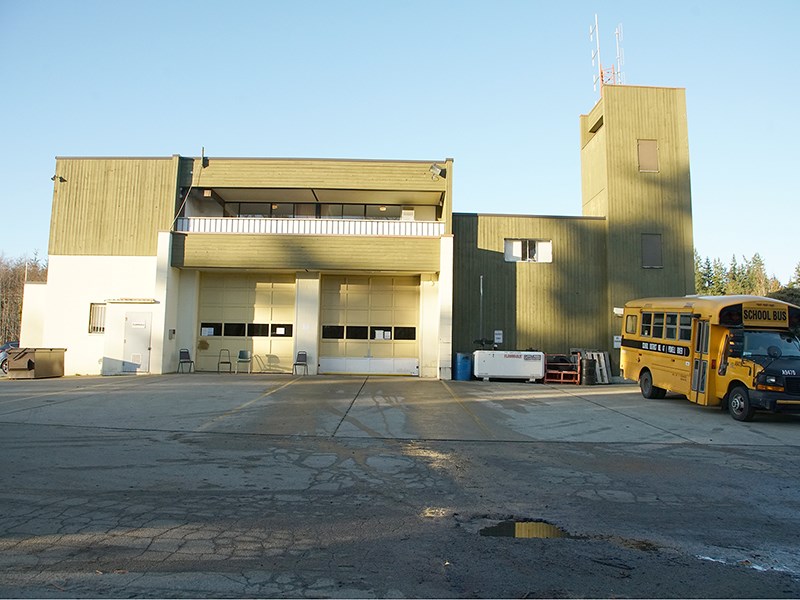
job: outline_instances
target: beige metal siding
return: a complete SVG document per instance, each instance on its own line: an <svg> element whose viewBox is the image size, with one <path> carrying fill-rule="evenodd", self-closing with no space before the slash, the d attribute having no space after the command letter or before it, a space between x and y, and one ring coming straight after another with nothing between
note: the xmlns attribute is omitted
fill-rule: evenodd
<svg viewBox="0 0 800 600"><path fill-rule="evenodd" d="M153 256L157 254L157 232L170 230L176 207L178 158L152 159L86 159L58 158L56 164L56 176L65 179L54 182L54 190L49 248L50 255L86 255Z"/></svg>
<svg viewBox="0 0 800 600"><path fill-rule="evenodd" d="M467 352L475 349L474 340L482 336L492 339L494 330L504 330L503 349L523 349L531 347L547 352L567 352L570 347L608 348L610 341L605 315L608 309L605 294L607 277L604 241L606 220L595 218L528 217L497 215L458 214L454 214L454 352ZM506 262L504 256L504 239L552 239L552 263ZM480 312L479 280L483 274L483 331L479 332Z"/></svg>
<svg viewBox="0 0 800 600"><path fill-rule="evenodd" d="M238 268L293 271L306 269L317 271L376 271L430 273L439 272L440 239L436 238L390 238L343 236L309 236L226 234L173 234L173 266L191 268Z"/></svg>

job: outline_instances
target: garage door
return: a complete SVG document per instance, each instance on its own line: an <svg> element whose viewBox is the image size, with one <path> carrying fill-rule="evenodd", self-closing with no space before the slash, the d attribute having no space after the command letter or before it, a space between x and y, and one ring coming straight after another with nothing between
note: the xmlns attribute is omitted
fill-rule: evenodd
<svg viewBox="0 0 800 600"><path fill-rule="evenodd" d="M418 323L419 319L419 277L359 276L324 276L322 283L320 349L320 372L325 373L362 373L419 375Z"/></svg>
<svg viewBox="0 0 800 600"><path fill-rule="evenodd" d="M289 372L292 368L294 344L295 294L295 280L293 275L263 275L202 273L199 300L199 345L196 361L199 370L216 370L220 350L228 349L235 369L237 356L240 350L250 350L254 356L252 366L254 370Z"/></svg>

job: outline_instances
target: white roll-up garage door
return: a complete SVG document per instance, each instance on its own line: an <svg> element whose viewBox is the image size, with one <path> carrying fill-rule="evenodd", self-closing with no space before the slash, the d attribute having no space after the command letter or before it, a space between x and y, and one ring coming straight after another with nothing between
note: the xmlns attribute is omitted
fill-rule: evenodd
<svg viewBox="0 0 800 600"><path fill-rule="evenodd" d="M320 348L320 373L362 373L419 375L419 350L418 337L420 280L418 276L323 276L322 283Z"/></svg>

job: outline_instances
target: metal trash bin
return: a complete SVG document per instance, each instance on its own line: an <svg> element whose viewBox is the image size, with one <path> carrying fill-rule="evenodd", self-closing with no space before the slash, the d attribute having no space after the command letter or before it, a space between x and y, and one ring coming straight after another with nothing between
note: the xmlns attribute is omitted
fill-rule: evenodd
<svg viewBox="0 0 800 600"><path fill-rule="evenodd" d="M596 373L596 359L582 358L580 360L580 381L581 385L595 385L597 380Z"/></svg>
<svg viewBox="0 0 800 600"><path fill-rule="evenodd" d="M8 353L8 379L26 379L60 377L64 376L64 355L66 348L17 348Z"/></svg>
<svg viewBox="0 0 800 600"><path fill-rule="evenodd" d="M457 353L456 357L454 373L454 379L460 381L469 381L472 377L472 372L473 358L471 353Z"/></svg>

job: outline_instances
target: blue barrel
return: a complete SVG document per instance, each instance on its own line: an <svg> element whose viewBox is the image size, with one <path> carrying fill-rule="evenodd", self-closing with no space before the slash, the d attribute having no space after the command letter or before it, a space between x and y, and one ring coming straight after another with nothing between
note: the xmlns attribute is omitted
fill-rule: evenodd
<svg viewBox="0 0 800 600"><path fill-rule="evenodd" d="M472 377L472 367L473 361L472 354L468 353L457 353L456 355L454 379L460 381L469 381Z"/></svg>

